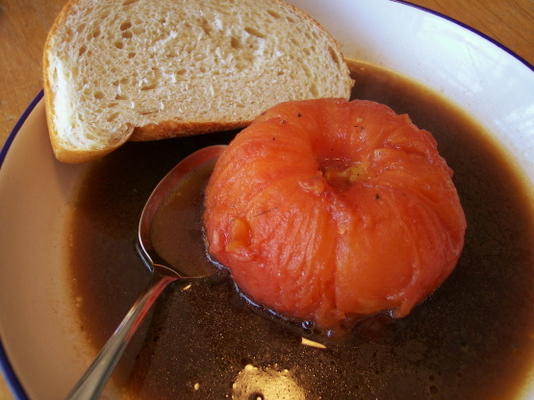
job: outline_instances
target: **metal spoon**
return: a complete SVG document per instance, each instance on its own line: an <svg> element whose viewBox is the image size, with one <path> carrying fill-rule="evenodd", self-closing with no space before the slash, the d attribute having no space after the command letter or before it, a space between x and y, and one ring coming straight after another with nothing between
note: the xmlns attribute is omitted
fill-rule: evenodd
<svg viewBox="0 0 534 400"><path fill-rule="evenodd" d="M193 153L178 163L158 184L147 201L142 211L138 227L138 234L136 248L145 265L153 275L152 279L148 287L138 298L113 334L108 340L95 359L68 395L66 399L94 399L98 397L129 342L158 297L169 284L178 280L188 280L205 278L215 273L215 270L195 270L195 266L187 266L165 265L155 249L152 240L151 228L154 217L167 198L175 193L189 173L199 168L211 168L225 147L220 145L203 148Z"/></svg>

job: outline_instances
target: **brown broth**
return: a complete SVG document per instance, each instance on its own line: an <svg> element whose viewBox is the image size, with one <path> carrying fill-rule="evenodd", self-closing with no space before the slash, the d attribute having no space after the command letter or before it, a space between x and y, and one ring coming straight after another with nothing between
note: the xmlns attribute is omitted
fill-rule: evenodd
<svg viewBox="0 0 534 400"><path fill-rule="evenodd" d="M252 309L235 292L233 285L227 279L197 283L187 290L177 285L168 290L158 302L146 330L139 339L139 351L131 352L132 365L122 364L126 391L141 399L219 399L246 394L243 398L254 399L262 391L249 380L249 387L239 392L231 387L240 373L237 386L241 387L244 377L260 373L244 366L251 364L263 370L263 381L276 382L279 389L292 390L294 400L302 393L309 399L514 399L534 363L534 218L525 185L499 148L481 128L456 108L428 90L389 71L363 63L350 63L356 83L352 97L381 101L400 113L407 113L418 126L432 132L439 143L439 149L455 172L454 178L468 221L465 248L455 272L434 294L403 320L377 318L366 321L341 341L329 342L325 350L301 345L301 333ZM200 147L229 141L234 134L230 132L149 143L130 143L94 165L84 182L70 226L70 257L74 295L81 298L80 321L95 348L100 347L112 332L149 278L134 249L137 221L144 202L160 178L183 157ZM281 395L264 393L266 400L277 399Z"/></svg>

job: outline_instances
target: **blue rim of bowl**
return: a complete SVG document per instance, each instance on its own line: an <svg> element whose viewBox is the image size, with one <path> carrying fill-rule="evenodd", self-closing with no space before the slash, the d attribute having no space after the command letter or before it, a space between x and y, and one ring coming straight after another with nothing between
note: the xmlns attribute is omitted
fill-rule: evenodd
<svg viewBox="0 0 534 400"><path fill-rule="evenodd" d="M0 152L0 167L1 167L7 155L9 149L16 136L30 114L37 105L42 98L44 94L44 90L38 91L38 93L25 110L20 117L12 130L8 136Z"/></svg>
<svg viewBox="0 0 534 400"><path fill-rule="evenodd" d="M26 400L28 397L13 368L9 360L0 337L0 371L4 377L7 384L11 392L17 400ZM0 169L16 136L33 110L41 100L44 94L42 89L31 102L22 114L7 138L0 152Z"/></svg>
<svg viewBox="0 0 534 400"><path fill-rule="evenodd" d="M532 71L534 71L534 66L525 59L501 43L487 35L476 29L458 20L448 16L439 12L410 2L405 0L390 0L390 1L404 5L409 6L422 11L436 16L453 23L485 39L510 55L519 61Z"/></svg>
<svg viewBox="0 0 534 400"><path fill-rule="evenodd" d="M519 61L532 71L534 71L534 66L517 54L499 42L474 28L448 16L433 10L409 2L404 0L390 0L390 1L415 8L425 12L436 16L460 26L490 42L498 47ZM27 400L28 398L25 391L15 373L10 363L0 337L0 370L5 378L6 382L16 400ZM41 90L32 101L23 113L10 133L3 146L0 152L0 168L2 165L9 149L16 136L30 114L43 97L43 90Z"/></svg>

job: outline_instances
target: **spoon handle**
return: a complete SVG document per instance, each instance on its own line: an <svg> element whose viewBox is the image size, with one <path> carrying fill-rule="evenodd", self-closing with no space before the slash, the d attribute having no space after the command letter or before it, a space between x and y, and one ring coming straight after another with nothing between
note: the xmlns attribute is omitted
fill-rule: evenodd
<svg viewBox="0 0 534 400"><path fill-rule="evenodd" d="M176 280L178 276L171 276L156 273L153 279L148 287L136 301L113 334L108 340L95 359L65 399L70 400L79 400L96 399L102 390L113 370L119 360L127 345L153 304L168 284Z"/></svg>

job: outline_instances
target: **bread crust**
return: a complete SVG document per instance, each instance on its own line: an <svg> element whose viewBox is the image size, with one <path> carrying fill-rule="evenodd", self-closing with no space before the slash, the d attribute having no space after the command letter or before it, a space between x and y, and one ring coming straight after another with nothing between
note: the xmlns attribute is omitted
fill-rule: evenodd
<svg viewBox="0 0 534 400"><path fill-rule="evenodd" d="M208 133L238 129L248 126L253 121L219 122L192 122L174 121L170 120L160 122L156 124L151 124L141 127L136 127L128 140L135 141L148 141L165 139L183 136L189 136Z"/></svg>
<svg viewBox="0 0 534 400"><path fill-rule="evenodd" d="M198 122L197 121L167 120L138 127L134 127L117 142L100 149L80 149L68 148L62 144L54 121L55 117L53 104L55 95L48 74L50 66L49 56L52 52L54 36L70 14L73 7L82 0L69 0L55 19L45 41L43 56L43 79L46 116L50 140L55 156L59 161L67 163L79 163L93 160L101 157L111 152L129 140L136 141L145 141L158 140L182 136L189 136L199 134L243 128L251 123L251 120ZM350 71L344 62L339 43L335 39L320 23L299 8L282 0L272 0L282 8L289 8L299 17L312 23L326 36L341 58L339 64L348 77ZM354 82L349 79L346 85L346 100L350 97L351 88Z"/></svg>

